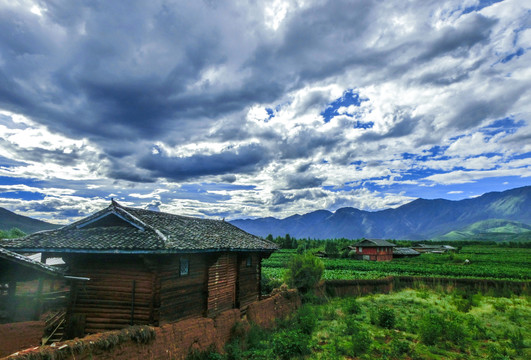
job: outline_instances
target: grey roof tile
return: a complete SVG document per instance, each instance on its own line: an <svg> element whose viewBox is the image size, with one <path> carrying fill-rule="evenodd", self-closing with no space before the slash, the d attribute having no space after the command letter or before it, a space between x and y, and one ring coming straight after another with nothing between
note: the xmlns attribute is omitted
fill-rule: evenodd
<svg viewBox="0 0 531 360"><path fill-rule="evenodd" d="M362 247L395 247L396 245L385 240L381 239L365 239L353 245L353 246Z"/></svg>
<svg viewBox="0 0 531 360"><path fill-rule="evenodd" d="M2 245L11 249L33 249L37 251L108 251L112 250L125 251L165 252L238 250L249 251L272 251L278 249L274 243L248 233L225 221L189 217L154 211L123 206L114 201L110 206L88 217L58 229L40 232L18 239L4 241ZM115 223L108 223L103 226L97 226L105 217L112 215L119 217L122 221Z"/></svg>

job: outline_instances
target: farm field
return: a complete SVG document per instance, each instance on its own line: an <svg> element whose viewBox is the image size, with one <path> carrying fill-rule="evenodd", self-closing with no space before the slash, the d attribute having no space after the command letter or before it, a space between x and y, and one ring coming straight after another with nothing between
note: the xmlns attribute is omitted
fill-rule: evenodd
<svg viewBox="0 0 531 360"><path fill-rule="evenodd" d="M464 246L460 252L455 254L422 254L417 257L410 258L394 259L390 262L360 261L346 258L322 259L325 265L323 279L376 279L388 276L415 276L476 278L510 280L531 280L531 248L507 248L496 246L474 246ZM263 261L262 266L262 272L265 278L281 280L291 257L296 254L296 250L282 249L272 254L270 258ZM466 259L470 260L470 265L463 265Z"/></svg>
<svg viewBox="0 0 531 360"><path fill-rule="evenodd" d="M372 295L356 298L334 298L323 304L307 303L290 319L280 322L276 330L268 331L253 327L247 331L235 332L235 339L226 348L228 354L202 358L218 359L407 359L531 359L531 327L531 310L528 297L497 298L478 294L444 293L422 290L407 290L385 295Z"/></svg>

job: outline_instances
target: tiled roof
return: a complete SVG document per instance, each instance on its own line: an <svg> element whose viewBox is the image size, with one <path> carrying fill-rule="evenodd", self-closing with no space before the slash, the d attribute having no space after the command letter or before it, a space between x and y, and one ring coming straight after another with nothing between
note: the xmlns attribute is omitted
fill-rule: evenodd
<svg viewBox="0 0 531 360"><path fill-rule="evenodd" d="M420 253L410 248L404 247L395 247L393 250L393 254L396 255L420 255Z"/></svg>
<svg viewBox="0 0 531 360"><path fill-rule="evenodd" d="M176 215L162 212L126 207L112 201L110 206L86 218L55 230L38 232L19 239L2 242L3 246L12 249L22 249L26 250L64 252L70 251L81 252L144 252L149 253L238 250L247 251L272 251L278 248L274 243L250 234L225 221L196 218Z"/></svg>
<svg viewBox="0 0 531 360"><path fill-rule="evenodd" d="M395 247L396 245L385 240L379 239L365 239L353 245L353 246L360 247Z"/></svg>
<svg viewBox="0 0 531 360"><path fill-rule="evenodd" d="M0 247L0 259L4 259L9 261L14 262L23 266L31 268L37 271L45 273L50 275L59 276L63 275L59 269L53 267L34 260L28 257L21 255Z"/></svg>

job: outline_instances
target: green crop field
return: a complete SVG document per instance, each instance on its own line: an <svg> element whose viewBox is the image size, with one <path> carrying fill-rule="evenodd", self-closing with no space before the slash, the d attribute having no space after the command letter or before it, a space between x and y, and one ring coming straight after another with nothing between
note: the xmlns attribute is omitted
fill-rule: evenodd
<svg viewBox="0 0 531 360"><path fill-rule="evenodd" d="M497 246L464 246L458 254L423 254L417 257L411 258L394 259L390 262L361 261L346 258L322 259L325 265L324 279L376 279L391 275L396 276L462 277L467 278L501 279L508 280L531 280L531 249L525 248L505 248ZM282 279L288 263L291 257L296 254L296 250L279 250L261 264L264 277L272 279ZM468 266L464 264L466 258L471 262Z"/></svg>

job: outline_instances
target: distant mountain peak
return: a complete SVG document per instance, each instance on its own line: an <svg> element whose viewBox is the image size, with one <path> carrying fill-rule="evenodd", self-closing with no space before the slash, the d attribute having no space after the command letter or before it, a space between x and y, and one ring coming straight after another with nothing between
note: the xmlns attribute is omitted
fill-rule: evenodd
<svg viewBox="0 0 531 360"><path fill-rule="evenodd" d="M318 210L302 215L294 215L284 219L268 218L262 218L251 220L234 220L230 222L254 235L265 236L270 233L275 236L289 234L297 238L348 238L355 239L364 237L373 238L410 239L414 240L429 239L444 235L451 231L471 225L477 222L492 219L500 219L520 222L526 224L531 224L531 185L500 192L490 192L478 197L455 201L444 199L427 199L419 198L397 208L371 212L349 207L340 208L333 212L326 210Z"/></svg>

